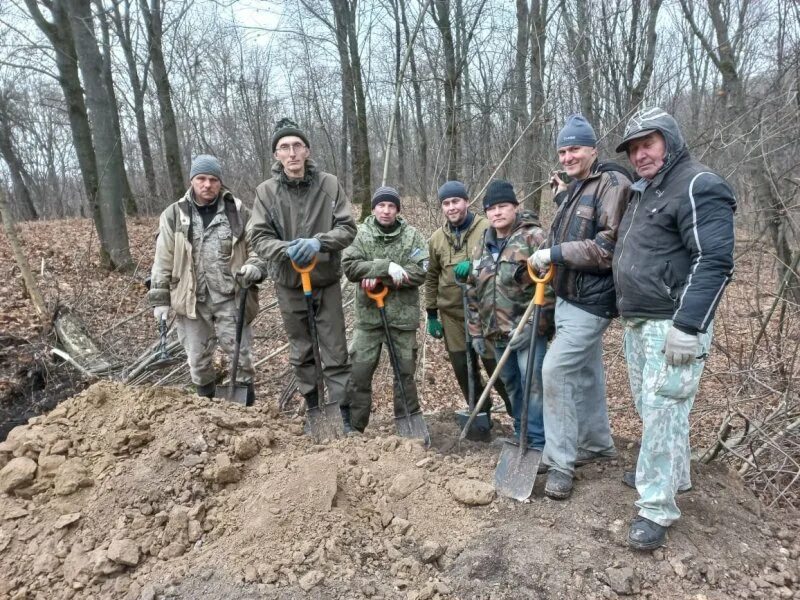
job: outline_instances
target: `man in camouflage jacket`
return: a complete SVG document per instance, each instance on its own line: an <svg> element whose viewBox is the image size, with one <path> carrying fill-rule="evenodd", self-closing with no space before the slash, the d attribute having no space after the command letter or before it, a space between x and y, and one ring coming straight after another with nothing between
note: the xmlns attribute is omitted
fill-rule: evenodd
<svg viewBox="0 0 800 600"><path fill-rule="evenodd" d="M469 211L469 199L465 185L458 181L448 181L439 188L438 195L442 210L447 222L433 233L429 241L429 263L425 283L425 304L427 315L427 331L435 338L443 338L457 380L465 399L469 402L468 360L472 362L474 390L479 394L484 387L478 363L478 358L467 343L464 326L464 313L462 297L462 289L470 270L471 258L489 224L487 218ZM497 366L492 348L487 348L487 355L480 357L488 373L492 374ZM494 386L504 400L509 414L513 413L508 395L499 378ZM491 405L489 400L484 410L490 413Z"/></svg>
<svg viewBox="0 0 800 600"><path fill-rule="evenodd" d="M388 286L389 292L385 299L385 310L391 337L397 352L402 381L410 414L420 411L414 374L416 366L417 352L416 332L419 325L419 286L423 284L428 256L427 245L418 231L397 215L400 209L400 195L393 187L381 187L374 194L372 200L372 213L359 228L354 243L343 252L343 268L348 279L359 285L356 295L355 326L350 353L352 372L347 397L342 405L345 426L363 432L368 423L372 404L371 393L373 375L378 363L386 334L376 302L366 296L366 290L374 290L380 285ZM394 388L394 415L399 416L406 414L398 383L395 379Z"/></svg>
<svg viewBox="0 0 800 600"><path fill-rule="evenodd" d="M469 327L474 351L484 356L487 344L492 344L497 356L501 356L509 344L509 339L532 300L535 287L528 273L527 260L546 239L537 216L529 211L518 212L518 202L511 183L497 179L489 185L482 203L491 225L485 232L481 244L476 247L468 281ZM515 434L519 434L522 403L528 401L527 441L530 447L542 450L545 444L541 394L534 396L530 390L524 390L531 331L529 323L520 335L510 342L511 353L500 374L513 405ZM543 310L535 348L536 358L534 375L541 381L541 368L552 327L552 291Z"/></svg>
<svg viewBox="0 0 800 600"><path fill-rule="evenodd" d="M245 232L250 223L250 211L223 186L221 168L216 158L208 155L199 155L191 162L190 187L183 198L167 207L160 216L159 230L148 298L158 322L165 318L171 305L176 314L179 339L186 352L192 380L200 396L215 397L216 376L212 363L216 339L229 357L233 354L238 310L236 296L241 293L240 284L249 285L237 380L248 385L248 405L254 402L253 370L250 352L252 337L250 323L258 312L257 288L253 285L263 278L267 266L256 255L247 241Z"/></svg>

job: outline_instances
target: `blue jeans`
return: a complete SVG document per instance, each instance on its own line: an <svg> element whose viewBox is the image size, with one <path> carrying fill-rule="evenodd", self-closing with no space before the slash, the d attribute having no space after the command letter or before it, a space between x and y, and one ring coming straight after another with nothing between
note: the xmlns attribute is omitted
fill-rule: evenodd
<svg viewBox="0 0 800 600"><path fill-rule="evenodd" d="M536 357L534 365L534 374L536 381L531 381L531 388L526 394L524 390L529 349L525 348L517 351L512 350L500 373L500 377L511 400L514 413L514 431L518 438L520 431L520 417L523 403L527 398L528 404L527 433L528 446L542 450L545 444L545 436L543 415L542 366L547 348L547 339L542 336L537 336L535 346ZM505 350L507 343L503 341L495 344L496 357L500 357ZM537 380L539 393L534 394L533 390L537 388Z"/></svg>

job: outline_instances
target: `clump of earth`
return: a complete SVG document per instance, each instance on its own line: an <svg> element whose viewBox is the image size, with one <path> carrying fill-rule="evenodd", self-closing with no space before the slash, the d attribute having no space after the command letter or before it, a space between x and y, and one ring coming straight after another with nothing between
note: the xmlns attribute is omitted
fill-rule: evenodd
<svg viewBox="0 0 800 600"><path fill-rule="evenodd" d="M693 466L693 490L678 499L684 517L670 530L666 546L650 554L629 550L625 540L636 494L619 482L624 468L635 464L636 445L617 439L620 459L579 468L573 498L558 503L543 497L544 477L538 478L529 503L498 497L492 484L501 441L456 443L458 432L452 414L427 415L433 446L395 436L391 421L373 421L367 433L319 445L303 435L302 421L288 419L269 406L248 408L161 388L134 388L103 381L15 429L0 446L0 599L116 598L130 600L163 598L476 599L641 597L659 599L800 598L800 527L796 513L766 509L724 465Z"/></svg>

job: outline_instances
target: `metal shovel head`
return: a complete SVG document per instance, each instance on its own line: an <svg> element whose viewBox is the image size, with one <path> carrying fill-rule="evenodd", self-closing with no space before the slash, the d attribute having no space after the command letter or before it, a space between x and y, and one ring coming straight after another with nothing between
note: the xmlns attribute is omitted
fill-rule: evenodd
<svg viewBox="0 0 800 600"><path fill-rule="evenodd" d="M406 416L395 417L395 423L397 434L402 437L419 439L423 440L425 447L429 447L431 442L429 432L421 411L410 414L407 418Z"/></svg>
<svg viewBox="0 0 800 600"><path fill-rule="evenodd" d="M489 413L482 412L477 414L466 433L466 438L472 441L489 441L491 434L491 419ZM471 411L465 410L460 410L455 412L455 416L459 429L463 430L469 419Z"/></svg>
<svg viewBox="0 0 800 600"><path fill-rule="evenodd" d="M495 472L495 488L500 495L520 501L526 500L532 493L542 454L540 450L526 448L520 455L520 448L517 442L504 442Z"/></svg>
<svg viewBox="0 0 800 600"><path fill-rule="evenodd" d="M222 399L228 400L246 407L247 405L248 385L236 384L231 388L230 384L224 384L226 385L216 387L215 397Z"/></svg>
<svg viewBox="0 0 800 600"><path fill-rule="evenodd" d="M312 438L318 443L328 440L344 437L344 427L338 403L334 402L329 402L319 406L307 409L306 416L309 431Z"/></svg>

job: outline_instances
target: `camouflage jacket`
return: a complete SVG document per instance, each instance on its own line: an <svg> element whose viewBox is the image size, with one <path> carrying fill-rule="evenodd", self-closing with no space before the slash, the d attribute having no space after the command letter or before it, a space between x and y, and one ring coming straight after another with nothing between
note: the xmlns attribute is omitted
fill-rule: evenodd
<svg viewBox="0 0 800 600"><path fill-rule="evenodd" d="M471 272L468 281L469 330L471 336L482 336L495 342L504 342L517 325L532 299L535 287L528 274L527 259L545 242L547 235L542 229L537 216L533 212L523 211L519 215L510 235L506 238L498 239L494 228L490 227L485 232L481 243L475 250ZM554 296L549 286L539 328L539 334L552 336Z"/></svg>
<svg viewBox="0 0 800 600"><path fill-rule="evenodd" d="M463 319L462 293L454 278L454 267L460 262L471 259L476 247L480 245L484 232L488 226L487 218L474 213L472 222L460 236L454 233L448 222L433 233L429 242L430 262L425 281L425 309L436 309L456 314Z"/></svg>
<svg viewBox="0 0 800 600"><path fill-rule="evenodd" d="M348 279L358 285L365 278L379 278L390 290L385 299L386 316L391 327L408 330L417 329L420 320L419 287L424 283L428 260L427 244L417 230L398 217L399 227L388 234L379 225L371 214L359 228L353 243L343 252L342 261L344 272ZM382 328L382 321L375 301L367 297L365 292L358 286L356 294L356 326L362 329ZM389 262L395 262L407 271L410 280L398 288L394 287L388 274Z"/></svg>

